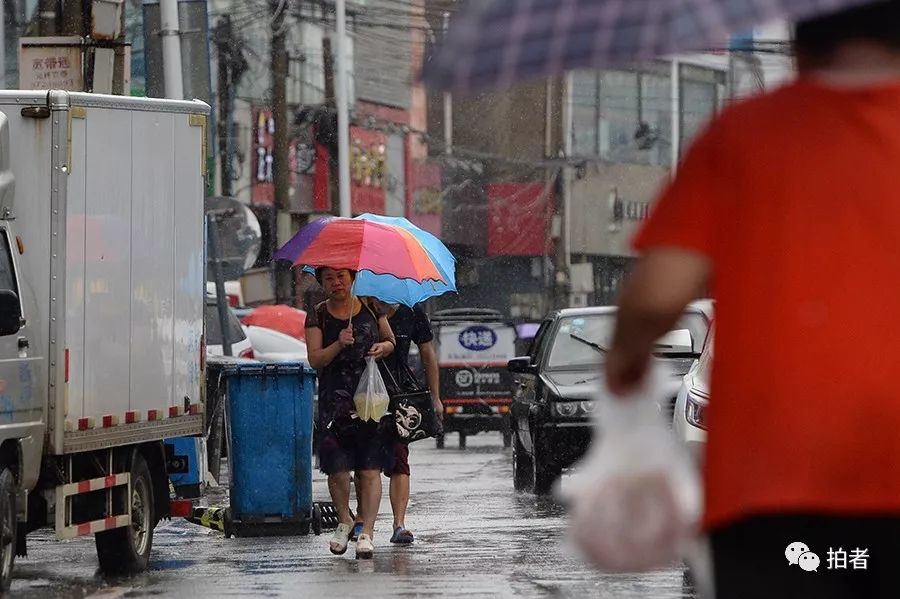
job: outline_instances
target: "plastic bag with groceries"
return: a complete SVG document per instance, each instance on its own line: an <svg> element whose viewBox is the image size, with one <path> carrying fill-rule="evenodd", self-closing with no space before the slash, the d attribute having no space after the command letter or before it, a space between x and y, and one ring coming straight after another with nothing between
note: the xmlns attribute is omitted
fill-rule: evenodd
<svg viewBox="0 0 900 599"><path fill-rule="evenodd" d="M387 389L374 357L368 357L366 360L367 364L354 395L354 404L358 417L363 421L371 420L377 422L387 413L390 400Z"/></svg>
<svg viewBox="0 0 900 599"><path fill-rule="evenodd" d="M656 362L640 387L627 396L614 396L602 384L594 416L595 440L589 453L581 462L566 495L572 504L571 535L578 547L595 566L609 572L640 572L669 566L691 552L698 532L702 505L701 488L695 465L684 447L677 443L663 417L667 411L660 409L668 399L665 382L672 376L663 365Z"/></svg>

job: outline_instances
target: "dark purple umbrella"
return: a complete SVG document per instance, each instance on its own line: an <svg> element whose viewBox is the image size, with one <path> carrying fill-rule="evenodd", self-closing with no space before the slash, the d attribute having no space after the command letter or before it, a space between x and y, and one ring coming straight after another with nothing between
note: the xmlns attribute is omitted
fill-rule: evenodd
<svg viewBox="0 0 900 599"><path fill-rule="evenodd" d="M465 92L490 87L502 87L531 78L553 76L578 68L595 68L650 59L676 52L726 47L729 35L775 19L801 20L868 3L875 0L470 0L451 23L446 41L425 68L423 75L426 83L437 88Z"/></svg>

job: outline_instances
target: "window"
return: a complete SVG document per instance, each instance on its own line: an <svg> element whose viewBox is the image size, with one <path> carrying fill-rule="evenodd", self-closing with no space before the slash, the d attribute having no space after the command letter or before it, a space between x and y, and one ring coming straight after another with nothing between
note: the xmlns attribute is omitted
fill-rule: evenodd
<svg viewBox="0 0 900 599"><path fill-rule="evenodd" d="M548 369L571 368L597 368L597 364L603 360L604 350L608 349L611 345L616 323L616 315L613 311L608 313L587 315L580 317L561 318L553 339L548 362Z"/></svg>
<svg viewBox="0 0 900 599"><path fill-rule="evenodd" d="M7 291L12 291L18 295L18 290L12 258L11 249L7 232L3 231L0 235L0 290Z"/></svg>
<svg viewBox="0 0 900 599"><path fill-rule="evenodd" d="M605 71L600 77L599 105L600 111L598 125L599 155L609 161L621 163L637 162L637 148L634 138L639 122L639 77L637 73L618 71Z"/></svg>
<svg viewBox="0 0 900 599"><path fill-rule="evenodd" d="M0 291L11 291L18 296L18 287L13 263L12 250L8 234L5 230L0 233ZM19 316L22 317L21 300L20 301L18 312Z"/></svg>
<svg viewBox="0 0 900 599"><path fill-rule="evenodd" d="M573 75L572 101L573 107L573 151L575 155L592 156L599 154L597 142L598 102L598 77L596 73L590 72L578 72Z"/></svg>
<svg viewBox="0 0 900 599"><path fill-rule="evenodd" d="M609 70L597 73L582 71L574 73L572 94L573 112L573 153L582 156L596 156L609 162L646 165L669 166L671 161L671 80L668 66L651 64L639 71Z"/></svg>
<svg viewBox="0 0 900 599"><path fill-rule="evenodd" d="M681 155L684 156L687 149L693 140L703 129L707 123L718 110L721 98L724 94L724 74L717 70L686 65L682 65L680 70L681 86Z"/></svg>
<svg viewBox="0 0 900 599"><path fill-rule="evenodd" d="M541 351L546 344L546 341L548 337L547 332L552 324L552 320L545 320L541 325L532 343L528 353L531 358L532 364L536 363Z"/></svg>

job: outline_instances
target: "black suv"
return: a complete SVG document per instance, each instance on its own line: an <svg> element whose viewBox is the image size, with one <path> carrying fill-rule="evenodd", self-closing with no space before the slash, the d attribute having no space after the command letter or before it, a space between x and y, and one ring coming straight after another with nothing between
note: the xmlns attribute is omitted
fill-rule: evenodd
<svg viewBox="0 0 900 599"><path fill-rule="evenodd" d="M509 361L508 370L518 377L512 408L514 483L516 490L531 490L537 494L548 494L563 469L571 466L584 454L591 441L591 416L600 378L599 366L612 340L616 314L616 307L567 309L552 313L543 321L527 356ZM663 407L671 410L683 376L699 353L710 323L710 313L705 304L692 304L671 333L659 342L657 356L671 363L674 373L671 382L671 404Z"/></svg>

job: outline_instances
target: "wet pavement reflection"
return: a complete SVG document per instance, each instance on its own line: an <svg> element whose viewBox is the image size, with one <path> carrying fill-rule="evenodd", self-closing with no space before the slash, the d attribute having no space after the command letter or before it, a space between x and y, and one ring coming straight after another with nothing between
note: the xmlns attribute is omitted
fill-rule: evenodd
<svg viewBox="0 0 900 599"><path fill-rule="evenodd" d="M265 597L288 596L330 597L460 596L491 597L579 597L677 599L692 597L683 587L680 567L644 575L600 575L585 565L566 541L566 509L558 502L512 491L511 454L502 448L500 435L471 436L468 449L436 449L433 443L421 442L412 447L413 490L407 525L416 535L416 543L406 548L389 544L391 517L386 485L376 536L376 552L373 561L355 561L352 546L345 556L332 556L327 550L328 535L301 537L225 539L221 534L181 521L163 522L156 532L151 571L129 579L106 580L99 576L92 538L56 543L51 533L42 531L30 536L29 557L18 561L12 590L15 597ZM315 498L328 499L322 475L315 473Z"/></svg>

